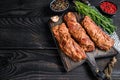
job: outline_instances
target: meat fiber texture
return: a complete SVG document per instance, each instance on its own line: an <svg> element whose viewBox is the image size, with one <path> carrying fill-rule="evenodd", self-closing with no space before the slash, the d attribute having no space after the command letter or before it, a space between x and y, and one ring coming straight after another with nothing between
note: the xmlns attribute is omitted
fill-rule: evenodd
<svg viewBox="0 0 120 80"><path fill-rule="evenodd" d="M74 40L75 39L72 39L67 27L66 27L65 23L62 23L62 24L54 26L53 28L52 26L52 30L55 37L58 42L59 46L63 52L64 53L74 61L78 61L82 60L86 58L86 55L84 51Z"/></svg>
<svg viewBox="0 0 120 80"><path fill-rule="evenodd" d="M88 34L91 38L97 47L103 50L109 50L114 44L114 40L113 39L109 37L110 36L106 34L100 27L95 24L95 23L90 17L86 16L85 17L82 22L82 25L87 32Z"/></svg>
<svg viewBox="0 0 120 80"><path fill-rule="evenodd" d="M78 22L74 13L72 12L68 12L68 13L64 15L64 20L66 23L70 33L72 36L79 44L84 50L85 52L86 50L86 52L95 50L95 47L93 42L86 33L86 32L79 22Z"/></svg>

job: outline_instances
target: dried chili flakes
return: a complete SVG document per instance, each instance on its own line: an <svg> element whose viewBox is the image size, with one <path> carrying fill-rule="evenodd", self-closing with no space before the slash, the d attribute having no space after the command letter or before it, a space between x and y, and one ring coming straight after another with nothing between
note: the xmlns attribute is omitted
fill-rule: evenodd
<svg viewBox="0 0 120 80"><path fill-rule="evenodd" d="M105 1L101 3L100 2L100 6L101 10L105 12L106 13L111 14L115 14L117 10L117 6L113 3L108 1Z"/></svg>

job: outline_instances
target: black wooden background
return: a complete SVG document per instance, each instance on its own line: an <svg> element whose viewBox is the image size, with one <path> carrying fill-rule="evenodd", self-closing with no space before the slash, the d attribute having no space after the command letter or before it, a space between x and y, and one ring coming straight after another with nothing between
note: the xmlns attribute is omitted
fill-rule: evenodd
<svg viewBox="0 0 120 80"><path fill-rule="evenodd" d="M92 74L88 65L85 63L82 65L69 72L66 72L61 61L54 42L51 35L48 25L48 21L51 16L57 14L52 12L49 8L49 3L53 0L0 0L0 50L0 80L96 80L96 79ZM113 0L117 5L118 6L118 10L117 14L112 17L113 19L113 23L117 26L117 30L116 31L120 38L120 1L118 0ZM113 80L120 80L120 56L118 53L117 57L118 61L113 70L112 76ZM98 66L102 69L104 69L108 62L110 61L111 57L107 58L104 58L96 59ZM101 0L90 0L90 3L95 6L99 6L98 5Z"/></svg>

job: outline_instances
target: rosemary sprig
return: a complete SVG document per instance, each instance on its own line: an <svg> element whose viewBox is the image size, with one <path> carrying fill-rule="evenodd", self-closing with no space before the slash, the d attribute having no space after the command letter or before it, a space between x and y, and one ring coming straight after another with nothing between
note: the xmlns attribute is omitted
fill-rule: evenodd
<svg viewBox="0 0 120 80"><path fill-rule="evenodd" d="M91 17L94 22L99 26L100 26L106 31L110 34L111 34L115 31L116 27L112 24L112 20L109 18L104 16L97 10L93 8L92 7L85 4L79 1L74 1L75 5L76 12L77 10L78 12L78 13L89 16L90 17Z"/></svg>

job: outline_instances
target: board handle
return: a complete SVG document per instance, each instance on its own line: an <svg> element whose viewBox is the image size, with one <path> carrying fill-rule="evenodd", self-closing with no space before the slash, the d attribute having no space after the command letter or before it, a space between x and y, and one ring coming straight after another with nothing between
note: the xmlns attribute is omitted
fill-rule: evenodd
<svg viewBox="0 0 120 80"><path fill-rule="evenodd" d="M95 62L94 54L92 53L86 53L87 55L87 62L91 69L91 70L96 78L99 80L108 80L104 73L103 74L103 70L102 72L97 65L96 60Z"/></svg>

